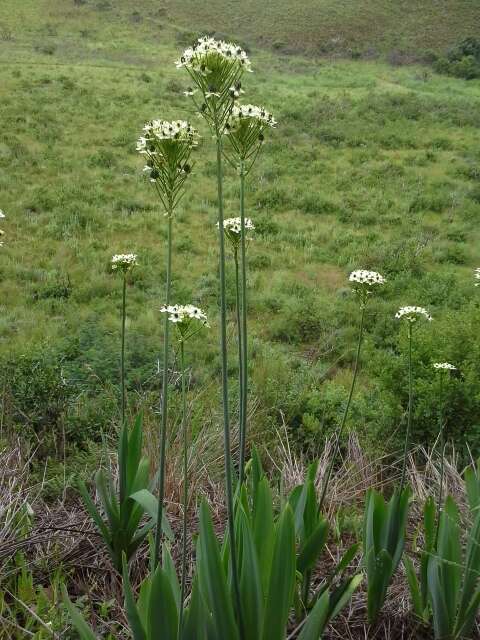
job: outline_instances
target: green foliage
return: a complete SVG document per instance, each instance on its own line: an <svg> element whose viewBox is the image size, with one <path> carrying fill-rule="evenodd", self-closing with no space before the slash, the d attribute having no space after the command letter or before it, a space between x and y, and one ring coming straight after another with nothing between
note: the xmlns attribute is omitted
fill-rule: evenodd
<svg viewBox="0 0 480 640"><path fill-rule="evenodd" d="M449 50L446 56L438 59L434 64L434 68L439 72L470 80L480 77L480 39L473 37L467 37Z"/></svg>
<svg viewBox="0 0 480 640"><path fill-rule="evenodd" d="M127 423L123 427L119 438L118 457L119 488L118 493L111 473L102 469L96 472L95 479L95 486L100 499L105 518L92 500L84 483L80 481L80 492L86 507L106 545L114 566L120 572L122 568L122 555L126 556L127 562L131 559L156 523L158 502L150 491L151 485L149 477L149 460L142 457L142 442L143 436L142 413L137 418L129 435ZM172 533L165 515L161 527L170 538ZM141 527L141 519L146 512L150 517L149 521Z"/></svg>
<svg viewBox="0 0 480 640"><path fill-rule="evenodd" d="M375 621L383 605L388 587L402 557L405 542L406 526L411 492L409 488L405 488L401 492L397 488L387 503L383 496L372 488L367 491L364 520L363 543L364 560L367 577L367 584L368 618L370 623Z"/></svg>

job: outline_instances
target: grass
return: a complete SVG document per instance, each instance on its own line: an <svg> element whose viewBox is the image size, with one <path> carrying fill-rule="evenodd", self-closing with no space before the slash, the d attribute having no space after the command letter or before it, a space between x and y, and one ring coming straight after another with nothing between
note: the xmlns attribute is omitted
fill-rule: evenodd
<svg viewBox="0 0 480 640"><path fill-rule="evenodd" d="M287 57L253 47L254 74L248 77L248 101L265 103L279 122L248 185L247 210L258 230L249 247L252 354L251 371L259 428L277 426L283 413L301 444L318 443L334 428L348 389L355 336L355 308L345 278L354 267L373 268L385 274L390 283L384 296L372 305L366 322L368 363L361 368L359 399L351 423L359 427L366 446L378 446L380 432L397 434L385 447L397 447L406 400L393 398L403 381L405 348L393 315L400 304L423 304L436 317L430 333L423 331L415 361L422 372L416 436L435 431L429 370L431 359L454 359L472 385L480 372L474 319L478 313L472 274L478 260L480 197L480 83L436 76L422 66L393 67L378 61L318 61L298 56ZM151 117L192 117L191 107L181 93L188 81L173 65L186 33L170 23L180 10L146 2L133 11L130 3L57 2L5 2L0 9L1 56L0 111L3 133L0 143L0 189L7 241L0 265L0 354L13 362L26 357L23 383L28 387L29 370L50 357L56 388L66 389L64 404L50 421L48 396L38 410L42 420L34 419L23 394L12 388L9 368L5 374L5 423L29 434L49 426L61 433L65 420L81 442L81 430L94 412L97 435L115 420L109 412L117 390L110 382L119 378L118 345L121 294L118 281L110 272L111 255L121 252L138 252L140 264L129 292L127 364L131 409L145 400L154 419L162 329L159 309L163 298L166 224L152 188L141 175L142 163L134 144L144 122ZM201 343L192 345L195 374L190 394L197 393L217 379L217 260L215 218L214 149L208 132L202 129L203 140L175 228L173 301L198 303L213 321L213 329ZM460 441L470 428L474 451L480 448L476 419L477 395L457 393L457 406L464 407L457 434ZM231 377L234 390L234 267L231 259L227 266L227 295L231 318ZM225 216L237 215L239 194L235 175L227 175ZM210 416L219 410L216 394L204 394L202 406ZM475 5L466 2L460 14L471 25ZM379 8L374 1L365 4L365 16ZM352 16L350 2L336 8ZM217 28L208 11L202 19ZM251 36L231 22L242 38ZM242 10L242 20L250 11L248 3ZM462 35L452 22L451 34ZM422 16L431 4L422 3Z"/></svg>

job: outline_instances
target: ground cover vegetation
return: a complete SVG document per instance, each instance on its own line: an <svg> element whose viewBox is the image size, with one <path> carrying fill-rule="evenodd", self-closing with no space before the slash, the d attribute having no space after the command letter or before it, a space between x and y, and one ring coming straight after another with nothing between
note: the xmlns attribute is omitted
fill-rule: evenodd
<svg viewBox="0 0 480 640"><path fill-rule="evenodd" d="M8 633L69 636L154 638L161 625L165 638L320 638L339 625L387 632L388 591L404 570L414 613L403 612L401 637L433 633L436 638L472 637L478 605L478 479L471 466L466 474L466 490L455 469L479 455L477 256L479 85L412 66L394 69L381 62L321 61L257 51L205 37L179 55L180 43L191 35L165 21L161 44L153 22L142 40L134 35L146 16L117 12L118 37L111 40L110 6L76 2L67 15L83 27L62 52L45 41L65 44L65 20L45 23L32 4L12 11L2 41L5 51L20 55L3 69L2 116L6 124L0 153L4 216L2 220L2 443L17 472L27 460L29 486L40 481L43 506L82 514L81 525L42 525L75 537L86 531L105 547L110 585L93 580L89 567L67 562L60 543L53 543L50 558L23 554L37 545L36 514L22 475L5 483L5 579L1 614ZM346 513L336 499L339 477L346 464L350 474L364 474L365 506L355 492ZM424 501L424 544L419 573L405 552L407 521L415 527ZM80 571L96 601L70 600L72 576ZM365 585L365 614L348 626L360 583ZM369 459L382 458L386 479L379 483L380 463L355 464L352 443ZM425 501L421 489L429 483L434 497ZM24 20L23 42L13 27ZM98 501L90 493L93 470ZM39 34L43 45L26 47ZM327 552L336 537L336 558ZM152 52L162 63L151 66Z"/></svg>

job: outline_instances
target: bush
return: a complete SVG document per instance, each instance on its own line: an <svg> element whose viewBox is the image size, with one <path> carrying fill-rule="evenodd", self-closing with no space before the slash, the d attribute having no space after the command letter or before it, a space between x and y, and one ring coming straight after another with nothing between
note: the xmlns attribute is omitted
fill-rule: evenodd
<svg viewBox="0 0 480 640"><path fill-rule="evenodd" d="M470 37L463 40L448 51L445 57L440 58L434 62L434 67L437 72L469 80L480 77L480 39Z"/></svg>

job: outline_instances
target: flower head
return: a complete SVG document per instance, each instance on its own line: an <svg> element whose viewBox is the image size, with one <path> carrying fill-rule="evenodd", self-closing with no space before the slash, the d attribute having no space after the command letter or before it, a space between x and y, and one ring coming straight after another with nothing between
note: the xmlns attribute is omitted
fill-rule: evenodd
<svg viewBox="0 0 480 640"><path fill-rule="evenodd" d="M168 320L174 324L179 332L180 336L180 339L184 341L196 333L202 326L209 327L209 326L206 314L199 308L193 305L190 304L186 305L173 305L163 306L160 311L168 314Z"/></svg>
<svg viewBox="0 0 480 640"><path fill-rule="evenodd" d="M242 231L241 218L239 217L224 219L223 224L224 232L227 239L231 242L234 247L237 247L239 242L241 238ZM255 230L255 226L250 218L244 218L244 228L246 232ZM219 227L219 223L217 222L217 228Z"/></svg>
<svg viewBox="0 0 480 640"><path fill-rule="evenodd" d="M477 281L475 284L475 286L480 286L480 268L476 268L474 273L474 277Z"/></svg>
<svg viewBox="0 0 480 640"><path fill-rule="evenodd" d="M184 67L190 70L199 72L206 77L210 76L220 69L228 69L243 68L244 70L251 71L251 64L247 54L242 48L235 44L223 41L218 41L213 38L208 36L200 37L194 45L186 49L181 56L175 63L178 69Z"/></svg>
<svg viewBox="0 0 480 640"><path fill-rule="evenodd" d="M180 120L168 121L155 119L146 123L143 129L143 135L139 137L136 148L139 153L147 156L147 163L143 171L148 174L150 181L156 185L168 216L174 208L182 195L182 185L191 171L189 160L192 149L197 146L199 137L197 132L188 122Z"/></svg>
<svg viewBox="0 0 480 640"><path fill-rule="evenodd" d="M277 124L272 114L262 107L249 104L245 105L234 105L225 127L225 131L234 150L241 159L247 159L248 157L255 156L259 146L263 145L264 139L264 130L268 127L275 127Z"/></svg>
<svg viewBox="0 0 480 640"><path fill-rule="evenodd" d="M137 255L132 253L130 254L118 254L113 256L111 262L112 266L112 270L121 270L124 274L132 270L134 266L137 266Z"/></svg>
<svg viewBox="0 0 480 640"><path fill-rule="evenodd" d="M378 272L361 269L359 270L355 270L350 273L349 282L354 283L353 290L359 295L362 306L366 304L368 296L372 293L375 286L385 284L386 281L384 277Z"/></svg>
<svg viewBox="0 0 480 640"><path fill-rule="evenodd" d="M0 209L0 219L3 218L5 218L6 217L3 211L3 210Z"/></svg>
<svg viewBox="0 0 480 640"><path fill-rule="evenodd" d="M433 363L433 368L437 370L451 370L449 371L457 370L457 367L456 367L450 363L446 362L441 362L439 363Z"/></svg>
<svg viewBox="0 0 480 640"><path fill-rule="evenodd" d="M399 309L395 315L395 319L400 319L405 318L408 322L413 323L422 318L423 316L426 320L431 321L432 317L425 308L417 306L406 306Z"/></svg>

